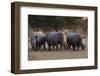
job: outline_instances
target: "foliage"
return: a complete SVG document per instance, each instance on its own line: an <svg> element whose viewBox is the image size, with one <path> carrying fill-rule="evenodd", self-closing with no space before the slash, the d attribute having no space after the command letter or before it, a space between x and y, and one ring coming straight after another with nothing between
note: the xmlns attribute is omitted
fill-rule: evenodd
<svg viewBox="0 0 100 76"><path fill-rule="evenodd" d="M77 29L82 28L84 32L85 30L86 32L87 26L87 19L84 19L84 17L72 17L58 16L50 16L36 15L29 15L28 18L28 23L29 27L36 29L37 32L39 29L45 30L43 31L52 30L52 29L56 31L63 29L66 29L64 28L69 29Z"/></svg>

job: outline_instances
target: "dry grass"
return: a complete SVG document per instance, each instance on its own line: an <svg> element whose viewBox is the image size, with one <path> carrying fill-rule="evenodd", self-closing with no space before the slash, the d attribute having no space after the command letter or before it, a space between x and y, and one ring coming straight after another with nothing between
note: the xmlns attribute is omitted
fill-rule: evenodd
<svg viewBox="0 0 100 76"><path fill-rule="evenodd" d="M33 51L35 50L30 50L28 53L28 60L48 60L61 59L74 59L83 58L87 58L88 56L88 51L86 50L84 50L82 51L83 50L79 51L65 50L59 50L51 51L45 50L41 50Z"/></svg>

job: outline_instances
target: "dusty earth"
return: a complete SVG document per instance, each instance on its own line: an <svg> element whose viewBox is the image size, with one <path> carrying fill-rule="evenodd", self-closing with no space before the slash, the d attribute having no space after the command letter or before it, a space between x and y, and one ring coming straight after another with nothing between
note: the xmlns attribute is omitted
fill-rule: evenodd
<svg viewBox="0 0 100 76"><path fill-rule="evenodd" d="M61 59L73 59L86 58L88 57L88 51L86 50L75 51L69 50L55 50L49 51L51 50L47 51L49 50L41 50L43 49L39 50L35 51L37 50L29 50L28 53L28 60L48 60Z"/></svg>

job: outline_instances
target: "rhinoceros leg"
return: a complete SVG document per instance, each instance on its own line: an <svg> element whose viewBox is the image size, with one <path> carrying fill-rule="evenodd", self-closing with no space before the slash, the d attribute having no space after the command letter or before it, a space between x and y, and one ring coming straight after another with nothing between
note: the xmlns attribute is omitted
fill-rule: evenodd
<svg viewBox="0 0 100 76"><path fill-rule="evenodd" d="M67 40L67 49L70 50L71 50L71 41Z"/></svg>
<svg viewBox="0 0 100 76"><path fill-rule="evenodd" d="M59 45L60 43L60 49L61 51L63 47L63 43L60 42Z"/></svg>
<svg viewBox="0 0 100 76"><path fill-rule="evenodd" d="M74 43L72 44L73 50L74 51L76 51L76 44Z"/></svg>
<svg viewBox="0 0 100 76"><path fill-rule="evenodd" d="M58 50L58 45L56 43L56 50Z"/></svg>
<svg viewBox="0 0 100 76"><path fill-rule="evenodd" d="M80 47L80 46L78 44L77 49L78 52Z"/></svg>
<svg viewBox="0 0 100 76"><path fill-rule="evenodd" d="M43 48L46 49L45 42L43 44Z"/></svg>
<svg viewBox="0 0 100 76"><path fill-rule="evenodd" d="M52 45L48 44L48 50L51 50L51 46Z"/></svg>
<svg viewBox="0 0 100 76"><path fill-rule="evenodd" d="M41 47L40 43L38 46L39 50Z"/></svg>
<svg viewBox="0 0 100 76"><path fill-rule="evenodd" d="M62 50L62 46L64 45L60 44L60 50Z"/></svg>
<svg viewBox="0 0 100 76"><path fill-rule="evenodd" d="M52 49L55 49L55 45L52 45Z"/></svg>

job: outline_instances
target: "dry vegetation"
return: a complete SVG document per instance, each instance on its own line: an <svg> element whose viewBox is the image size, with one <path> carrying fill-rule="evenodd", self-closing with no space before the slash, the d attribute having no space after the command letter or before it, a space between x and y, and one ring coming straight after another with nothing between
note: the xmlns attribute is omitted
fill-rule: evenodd
<svg viewBox="0 0 100 76"><path fill-rule="evenodd" d="M38 51L30 50L28 54L28 59L31 60L48 60L61 59L74 59L83 58L87 58L88 56L88 51L86 50L77 51L67 50L56 50L52 51L44 50L46 51L42 50L39 51L37 50Z"/></svg>

